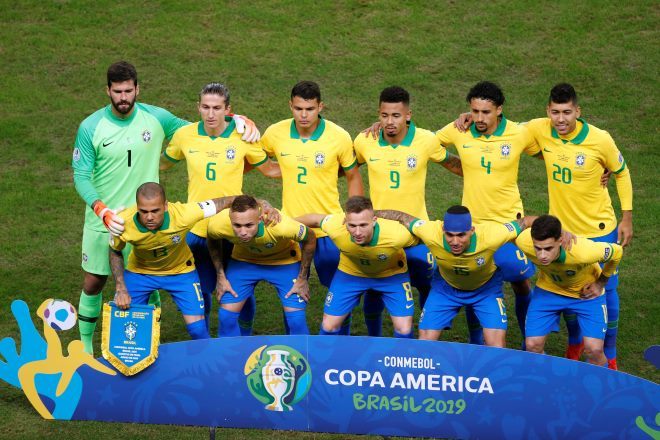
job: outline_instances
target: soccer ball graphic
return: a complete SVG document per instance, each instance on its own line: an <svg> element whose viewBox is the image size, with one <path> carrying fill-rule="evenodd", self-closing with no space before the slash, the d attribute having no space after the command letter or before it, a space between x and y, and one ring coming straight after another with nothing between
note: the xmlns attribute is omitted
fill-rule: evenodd
<svg viewBox="0 0 660 440"><path fill-rule="evenodd" d="M61 331L71 329L75 324L77 320L77 311L68 301L53 299L45 309L44 314L45 321L49 326L58 331Z"/></svg>

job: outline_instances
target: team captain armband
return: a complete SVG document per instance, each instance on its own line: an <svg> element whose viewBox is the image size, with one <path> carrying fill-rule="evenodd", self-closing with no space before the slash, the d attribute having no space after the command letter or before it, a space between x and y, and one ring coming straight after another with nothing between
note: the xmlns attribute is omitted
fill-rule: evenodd
<svg viewBox="0 0 660 440"><path fill-rule="evenodd" d="M208 201L198 202L198 204L203 211L204 215L204 219L212 216L216 214L217 212L215 202L212 200L206 200Z"/></svg>

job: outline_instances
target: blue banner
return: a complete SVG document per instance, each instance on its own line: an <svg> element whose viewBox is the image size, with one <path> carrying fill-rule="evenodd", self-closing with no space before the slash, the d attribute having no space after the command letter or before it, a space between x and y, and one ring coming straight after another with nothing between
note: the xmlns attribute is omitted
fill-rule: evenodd
<svg viewBox="0 0 660 440"><path fill-rule="evenodd" d="M326 336L263 336L189 341L161 345L159 359L137 376L116 375L104 360L81 357L64 394L55 392L58 376L51 367L35 385L47 413L61 419L252 428L426 437L523 439L528 438L659 438L660 386L632 375L561 358L519 351L454 343L385 338ZM24 337L29 336L37 351L12 357L4 351L11 344L0 344L0 354L11 360L8 371L17 363L18 371L31 365L41 366L47 355L43 340L39 341L31 320L25 318L27 307L17 300L11 305ZM1 378L19 387L11 376ZM63 357L62 366L70 364Z"/></svg>

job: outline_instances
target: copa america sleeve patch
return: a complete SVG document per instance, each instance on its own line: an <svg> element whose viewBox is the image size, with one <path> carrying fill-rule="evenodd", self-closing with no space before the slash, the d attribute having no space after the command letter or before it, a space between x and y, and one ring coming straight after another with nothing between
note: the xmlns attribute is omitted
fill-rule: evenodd
<svg viewBox="0 0 660 440"><path fill-rule="evenodd" d="M207 218L212 216L216 214L216 206L213 200L206 200L208 201L198 202L199 207L202 209L204 214L204 218Z"/></svg>
<svg viewBox="0 0 660 440"><path fill-rule="evenodd" d="M307 227L304 225L300 225L299 230L297 236L297 240L300 241L304 240L306 238L307 232Z"/></svg>
<svg viewBox="0 0 660 440"><path fill-rule="evenodd" d="M608 262L611 258L613 254L613 251L611 245L608 245L604 250L604 255L603 262Z"/></svg>

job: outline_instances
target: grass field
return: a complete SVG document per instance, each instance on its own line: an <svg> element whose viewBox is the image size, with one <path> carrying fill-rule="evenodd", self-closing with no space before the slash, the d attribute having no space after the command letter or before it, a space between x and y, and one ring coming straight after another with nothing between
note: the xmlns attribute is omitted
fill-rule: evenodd
<svg viewBox="0 0 660 440"><path fill-rule="evenodd" d="M251 116L263 130L270 124L290 116L287 101L291 85L304 78L320 83L326 106L325 115L355 135L376 119L378 93L385 86L399 84L412 92L413 117L418 126L437 130L467 108L463 98L471 85L486 78L500 83L506 95L505 113L510 120L525 120L543 115L549 87L560 80L574 83L580 95L584 118L612 134L631 168L635 193L635 238L621 265L621 311L618 361L621 370L658 382L660 373L642 358L646 347L660 343L656 238L660 206L655 166L659 161L657 132L660 5L652 1L549 2L515 1L491 3L363 1L305 2L152 2L64 1L0 1L3 12L0 21L0 147L5 160L0 170L0 310L0 336L19 337L9 310L11 299L22 298L34 308L46 297L62 297L77 305L82 279L79 260L84 205L72 186L71 150L79 122L106 103L105 72L110 63L124 58L138 66L142 102L163 106L181 117L196 120L196 92L208 81L222 81L231 88L234 111ZM42 421L20 391L0 382L0 438L205 438L207 428L195 428ZM537 214L547 211L546 177L542 163L526 158L521 162L520 185L527 212ZM426 198L432 218L460 199L462 181L439 167L430 168ZM281 333L281 314L270 288L258 290L257 334ZM279 183L251 172L246 178L244 191L281 203ZM331 435L278 433L249 430L220 430L216 438L337 438ZM186 186L185 166L181 165L160 176L172 200L185 200ZM169 298L164 305L163 342L188 338ZM308 319L312 331L318 330L324 292L316 283ZM551 338L547 351L557 356L564 350L564 334ZM464 341L465 328L461 323L443 339ZM509 347L520 344L515 324L509 333ZM366 334L359 312L354 327L356 334Z"/></svg>

